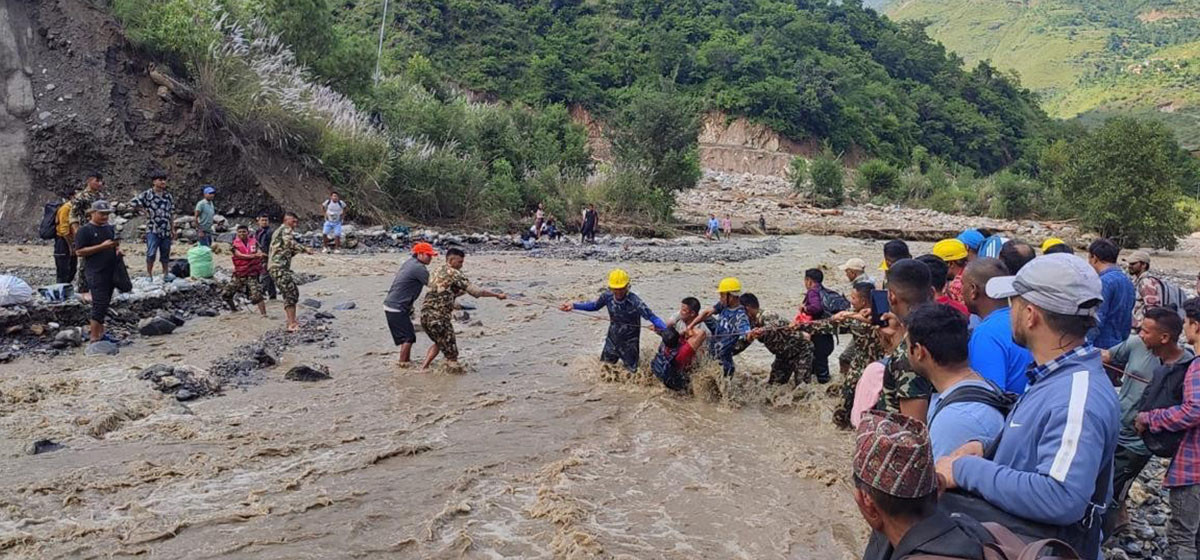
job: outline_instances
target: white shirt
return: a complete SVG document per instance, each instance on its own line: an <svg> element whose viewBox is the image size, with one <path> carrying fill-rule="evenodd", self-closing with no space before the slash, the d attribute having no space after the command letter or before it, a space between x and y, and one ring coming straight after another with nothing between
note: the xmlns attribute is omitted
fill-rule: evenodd
<svg viewBox="0 0 1200 560"><path fill-rule="evenodd" d="M342 214L347 203L340 201L335 202L327 199L322 205L326 213L326 221L333 223L340 223L342 218Z"/></svg>

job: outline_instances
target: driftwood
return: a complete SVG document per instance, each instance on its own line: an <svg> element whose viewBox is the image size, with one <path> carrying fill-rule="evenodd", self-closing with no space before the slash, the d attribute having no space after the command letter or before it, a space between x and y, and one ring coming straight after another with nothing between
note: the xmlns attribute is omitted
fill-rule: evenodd
<svg viewBox="0 0 1200 560"><path fill-rule="evenodd" d="M168 89L173 95L185 101L191 101L195 100L196 96L194 91L191 87L176 79L172 76L162 71L156 65L151 65L148 71L149 78L157 84Z"/></svg>

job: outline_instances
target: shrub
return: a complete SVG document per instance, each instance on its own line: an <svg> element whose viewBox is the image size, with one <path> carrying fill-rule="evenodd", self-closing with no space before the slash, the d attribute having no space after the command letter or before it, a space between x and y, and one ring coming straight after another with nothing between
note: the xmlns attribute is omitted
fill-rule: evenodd
<svg viewBox="0 0 1200 560"><path fill-rule="evenodd" d="M806 188L806 182L808 178L808 160L798 156L792 159L789 169L789 177L792 183L793 189L798 192L803 192Z"/></svg>
<svg viewBox="0 0 1200 560"><path fill-rule="evenodd" d="M667 193L694 187L701 175L699 164L698 139L700 123L697 107L692 103L686 102L666 91L635 91L627 106L617 114L613 127L612 143L618 169L639 170L648 175L651 184Z"/></svg>
<svg viewBox="0 0 1200 560"><path fill-rule="evenodd" d="M1194 232L1200 231L1200 200L1188 196L1184 196L1179 199L1176 206L1187 218L1187 231Z"/></svg>
<svg viewBox="0 0 1200 560"><path fill-rule="evenodd" d="M827 151L813 160L811 170L814 203L819 206L829 208L841 205L844 201L844 170L840 161Z"/></svg>
<svg viewBox="0 0 1200 560"><path fill-rule="evenodd" d="M1028 216L1033 212L1035 191L1039 188L1036 183L1026 178L1007 172L1001 172L992 177L990 189L991 199L988 214L994 217L1006 219L1014 219Z"/></svg>
<svg viewBox="0 0 1200 560"><path fill-rule="evenodd" d="M890 193L894 193L900 189L900 181L899 172L885 161L878 159L873 159L861 164L857 170L857 185L859 189L868 193L873 196Z"/></svg>

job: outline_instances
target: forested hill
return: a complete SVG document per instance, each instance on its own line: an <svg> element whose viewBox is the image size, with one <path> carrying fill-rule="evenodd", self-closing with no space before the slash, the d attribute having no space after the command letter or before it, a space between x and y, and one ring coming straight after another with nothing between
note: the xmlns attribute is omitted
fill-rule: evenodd
<svg viewBox="0 0 1200 560"><path fill-rule="evenodd" d="M1023 82L1041 95L1044 108L1054 117L1069 119L1077 116L1091 125L1117 113L1160 120L1172 127L1183 144L1193 148L1200 144L1200 0L874 0L899 21L927 21L929 34L968 61L990 60L997 68L1019 72Z"/></svg>
<svg viewBox="0 0 1200 560"><path fill-rule="evenodd" d="M914 153L925 151L988 173L1029 157L1053 126L1031 93L1007 75L984 63L968 69L916 25L895 23L853 0L838 2L822 0L392 0L385 29L384 73L413 73L414 68L495 98L533 103L581 104L601 116L652 89L668 88L702 106L756 119L791 137L826 139L837 152L856 148L897 163L910 163ZM334 5L340 27L362 37L379 33L382 2L359 1Z"/></svg>

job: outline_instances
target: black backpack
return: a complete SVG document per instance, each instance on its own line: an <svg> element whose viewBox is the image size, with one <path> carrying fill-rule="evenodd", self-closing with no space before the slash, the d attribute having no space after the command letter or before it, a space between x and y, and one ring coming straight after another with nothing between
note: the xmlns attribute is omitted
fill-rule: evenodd
<svg viewBox="0 0 1200 560"><path fill-rule="evenodd" d="M39 237L46 240L51 240L57 238L57 213L63 204L62 200L57 202L51 202L44 205L43 217L40 223L38 231Z"/></svg>
<svg viewBox="0 0 1200 560"><path fill-rule="evenodd" d="M947 397L939 401L930 418L930 424L939 412L951 404L965 402L973 402L982 403L992 407L1006 417L1017 400L1017 395L1004 391L989 381L989 388L970 385L955 390Z"/></svg>
<svg viewBox="0 0 1200 560"><path fill-rule="evenodd" d="M820 297L823 310L826 317L831 316L842 311L850 310L851 306L850 302L841 294L821 286L820 289Z"/></svg>
<svg viewBox="0 0 1200 560"><path fill-rule="evenodd" d="M1183 403L1183 386L1186 375L1192 361L1187 361L1169 365L1164 365L1155 370L1153 378L1145 389L1137 406L1138 411L1143 412L1177 406ZM1173 431L1152 432L1148 430L1141 435L1145 445L1155 456L1173 458L1187 431Z"/></svg>

